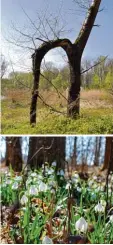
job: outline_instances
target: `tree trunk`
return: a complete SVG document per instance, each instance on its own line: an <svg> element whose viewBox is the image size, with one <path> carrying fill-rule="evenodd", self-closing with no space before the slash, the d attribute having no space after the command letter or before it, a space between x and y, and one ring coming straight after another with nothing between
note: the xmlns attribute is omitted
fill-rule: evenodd
<svg viewBox="0 0 113 245"><path fill-rule="evenodd" d="M20 172L22 169L22 158L21 143L21 137L6 137L6 166L7 166L11 165L12 169L17 172Z"/></svg>
<svg viewBox="0 0 113 245"><path fill-rule="evenodd" d="M106 137L106 141L105 152L104 164L102 168L102 170L108 169L109 165L110 158L111 152L111 145L113 148L113 144L112 141L113 141L112 137Z"/></svg>
<svg viewBox="0 0 113 245"><path fill-rule="evenodd" d="M95 148L95 155L94 162L94 166L99 166L99 159L100 155L101 141L101 137L96 137Z"/></svg>
<svg viewBox="0 0 113 245"><path fill-rule="evenodd" d="M69 117L73 117L74 119L78 114L79 116L80 108L80 96L81 78L81 58L80 56L79 51L76 45L73 45L72 49L67 52L69 62L70 72L70 84L68 97L67 114Z"/></svg>
<svg viewBox="0 0 113 245"><path fill-rule="evenodd" d="M113 137L111 137L111 150L110 155L109 168L109 172L112 172L113 174Z"/></svg>
<svg viewBox="0 0 113 245"><path fill-rule="evenodd" d="M40 167L46 162L47 162L50 164L54 161L58 162L57 163L57 168L64 168L65 166L65 137L30 137L29 142L29 146L28 161L28 165L33 169Z"/></svg>

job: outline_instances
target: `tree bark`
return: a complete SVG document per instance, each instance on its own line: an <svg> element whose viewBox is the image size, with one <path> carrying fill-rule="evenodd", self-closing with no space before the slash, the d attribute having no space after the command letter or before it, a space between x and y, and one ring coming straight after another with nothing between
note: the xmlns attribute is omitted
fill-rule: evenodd
<svg viewBox="0 0 113 245"><path fill-rule="evenodd" d="M30 137L29 142L29 146L28 161L28 165L33 169L41 167L45 162L47 162L51 165L52 162L55 161L57 162L57 168L64 168L65 166L65 137Z"/></svg>
<svg viewBox="0 0 113 245"><path fill-rule="evenodd" d="M69 64L70 68L70 83L68 99L67 112L68 117L72 117L76 118L80 111L80 98L81 76L81 58L85 47L89 37L95 21L99 8L101 1L102 0L93 0L93 1L89 9L88 8L88 13L77 38L73 45L69 39L58 39L54 41L48 41L43 43L35 52L32 56L33 62L33 66L34 84L33 88L31 105L30 112L30 123L32 124L36 124L36 118L37 102L37 98L40 97L38 92L40 75L40 68L42 60L48 51L55 48L60 47L64 49L68 57Z"/></svg>
<svg viewBox="0 0 113 245"><path fill-rule="evenodd" d="M109 168L109 164L111 155L111 147L113 147L113 142L112 144L113 138L111 137L106 137L106 141L105 152L104 164L102 168L102 170L108 169Z"/></svg>
<svg viewBox="0 0 113 245"><path fill-rule="evenodd" d="M101 137L96 137L95 148L95 155L94 162L94 166L99 166L99 159L100 155L101 141Z"/></svg>
<svg viewBox="0 0 113 245"><path fill-rule="evenodd" d="M6 166L7 166L11 165L12 169L17 172L20 172L22 169L22 158L21 143L21 137L6 137Z"/></svg>

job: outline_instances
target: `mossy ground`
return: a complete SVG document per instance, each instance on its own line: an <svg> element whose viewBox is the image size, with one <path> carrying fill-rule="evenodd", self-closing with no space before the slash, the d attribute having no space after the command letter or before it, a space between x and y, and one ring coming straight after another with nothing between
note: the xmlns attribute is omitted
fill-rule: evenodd
<svg viewBox="0 0 113 245"><path fill-rule="evenodd" d="M37 123L35 127L31 127L29 123L29 105L27 106L13 105L7 100L3 100L5 101L2 101L2 123L1 130L2 134L113 134L113 108L85 108L81 109L81 111L80 116L76 119L77 120L68 118L65 116L59 115L56 113L51 113L49 109L43 107L38 109L37 112Z"/></svg>

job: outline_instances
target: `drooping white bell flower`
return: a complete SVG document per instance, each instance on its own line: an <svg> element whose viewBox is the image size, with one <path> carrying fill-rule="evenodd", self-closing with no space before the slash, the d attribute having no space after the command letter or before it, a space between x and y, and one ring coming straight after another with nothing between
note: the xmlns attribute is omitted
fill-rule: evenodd
<svg viewBox="0 0 113 245"><path fill-rule="evenodd" d="M57 172L57 175L64 176L64 172L65 171L61 170Z"/></svg>
<svg viewBox="0 0 113 245"><path fill-rule="evenodd" d="M25 195L23 195L20 201L22 205L25 205L28 201L28 197Z"/></svg>
<svg viewBox="0 0 113 245"><path fill-rule="evenodd" d="M113 222L113 215L111 215L109 219L112 224Z"/></svg>
<svg viewBox="0 0 113 245"><path fill-rule="evenodd" d="M32 185L29 190L29 194L32 195L37 195L38 194L38 190L37 187Z"/></svg>
<svg viewBox="0 0 113 245"><path fill-rule="evenodd" d="M34 173L31 173L31 177L37 177L38 176L36 172L32 172Z"/></svg>
<svg viewBox="0 0 113 245"><path fill-rule="evenodd" d="M42 241L42 244L53 244L52 238L51 240L48 236L45 236Z"/></svg>
<svg viewBox="0 0 113 245"><path fill-rule="evenodd" d="M18 186L18 182L14 182L14 184L12 186L12 190L17 190L19 185Z"/></svg>
<svg viewBox="0 0 113 245"><path fill-rule="evenodd" d="M40 182L39 187L39 192L46 192L47 190L47 186L44 182Z"/></svg>
<svg viewBox="0 0 113 245"><path fill-rule="evenodd" d="M9 179L7 179L6 182L7 185L11 184L13 182Z"/></svg>
<svg viewBox="0 0 113 245"><path fill-rule="evenodd" d="M105 209L105 205L104 207L101 203L99 203L95 206L94 210L95 208L95 212L102 213L104 213Z"/></svg>
<svg viewBox="0 0 113 245"><path fill-rule="evenodd" d="M52 167L56 167L57 164L55 160L53 163L52 161Z"/></svg>
<svg viewBox="0 0 113 245"><path fill-rule="evenodd" d="M76 222L75 226L76 230L80 232L86 233L88 228L88 224L84 218L82 217Z"/></svg>
<svg viewBox="0 0 113 245"><path fill-rule="evenodd" d="M54 173L54 169L48 169L48 170L47 174L50 175Z"/></svg>
<svg viewBox="0 0 113 245"><path fill-rule="evenodd" d="M22 176L17 176L13 179L16 181L22 181Z"/></svg>
<svg viewBox="0 0 113 245"><path fill-rule="evenodd" d="M72 187L71 183L67 183L65 189L70 190Z"/></svg>
<svg viewBox="0 0 113 245"><path fill-rule="evenodd" d="M77 191L81 193L81 190L83 190L79 187L77 187Z"/></svg>

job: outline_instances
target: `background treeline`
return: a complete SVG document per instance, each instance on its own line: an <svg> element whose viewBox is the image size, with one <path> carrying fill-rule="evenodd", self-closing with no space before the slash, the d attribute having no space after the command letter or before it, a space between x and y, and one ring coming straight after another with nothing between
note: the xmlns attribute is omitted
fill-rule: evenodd
<svg viewBox="0 0 113 245"><path fill-rule="evenodd" d="M86 59L84 61L83 59L81 71L82 75L82 88L85 89L99 89L112 90L113 88L113 59L105 59L105 57L104 56L100 56L94 61ZM42 67L40 83L40 89L45 90L50 90L54 89L54 87L63 91L64 90L68 87L69 83L69 69L68 64L62 67L57 68L53 62L45 62L47 63L43 63ZM14 88L15 90L16 88L23 89L24 87L29 88L33 87L32 86L32 82L33 78L32 76L32 72L11 72L8 77L9 78L2 78L2 84L1 82L2 88L2 92L6 89ZM82 72L86 70L85 74ZM98 65L94 65L98 63ZM88 68L92 67L92 69Z"/></svg>
<svg viewBox="0 0 113 245"><path fill-rule="evenodd" d="M110 158L111 156L111 170L113 167L113 137L99 137L95 136L95 137L81 136L76 137L72 137L2 137L1 142L2 152L1 156L2 162L5 162L5 165L8 166L11 164L12 168L16 171L21 171L23 167L22 166L27 163L28 167L34 169L40 167L47 162L51 165L52 161L56 161L57 165L56 165L58 169L66 169L68 161L68 166L75 170L77 166L100 166L102 165L104 169L108 168Z"/></svg>

